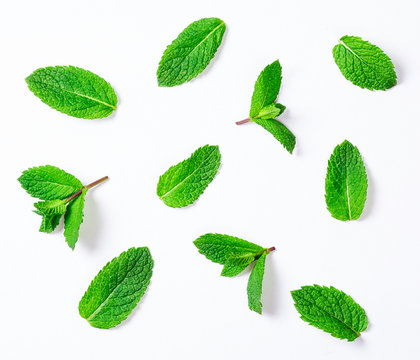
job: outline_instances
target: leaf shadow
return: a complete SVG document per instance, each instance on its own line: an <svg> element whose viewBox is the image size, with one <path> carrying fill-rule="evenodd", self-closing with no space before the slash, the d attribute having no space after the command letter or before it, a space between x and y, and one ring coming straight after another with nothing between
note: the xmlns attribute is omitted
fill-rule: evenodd
<svg viewBox="0 0 420 360"><path fill-rule="evenodd" d="M271 256L267 256L264 276L263 281L262 303L263 305L263 314L275 315L277 312L279 301L277 294L276 288L278 281L278 277L273 266L271 265L272 261Z"/></svg>
<svg viewBox="0 0 420 360"><path fill-rule="evenodd" d="M79 240L81 244L91 250L95 249L97 244L100 237L101 230L100 219L101 216L99 208L97 205L93 196L87 196L85 201L84 212L84 219L81 225L80 229ZM89 190L92 191L93 189Z"/></svg>
<svg viewBox="0 0 420 360"><path fill-rule="evenodd" d="M362 213L359 219L357 220L362 221L364 221L369 215L374 207L375 191L374 181L372 180L372 176L370 171L368 167L365 165L366 172L368 180L367 196L364 208Z"/></svg>

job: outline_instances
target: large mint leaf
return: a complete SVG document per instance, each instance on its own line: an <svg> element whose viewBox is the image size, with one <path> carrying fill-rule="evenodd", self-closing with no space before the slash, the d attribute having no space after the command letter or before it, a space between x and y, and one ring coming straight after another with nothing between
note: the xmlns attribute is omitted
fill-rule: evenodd
<svg viewBox="0 0 420 360"><path fill-rule="evenodd" d="M214 56L222 40L226 27L224 22L217 18L205 18L194 22L182 31L179 35L165 51L162 57L157 71L158 85L168 87L182 84L189 81L194 78L204 70Z"/></svg>
<svg viewBox="0 0 420 360"><path fill-rule="evenodd" d="M67 207L67 210L64 217L64 235L67 243L73 251L79 236L79 232L80 226L83 221L83 213L85 196L88 190L89 189L84 188L79 196L72 200L70 202Z"/></svg>
<svg viewBox="0 0 420 360"><path fill-rule="evenodd" d="M221 157L218 146L214 146L206 145L196 150L191 157L176 165L169 168L160 178L157 187L157 194L162 201L167 205L171 207L183 207L191 204L197 200L215 176L220 165L220 159Z"/></svg>
<svg viewBox="0 0 420 360"><path fill-rule="evenodd" d="M250 112L249 114L250 118L254 118L258 116L261 110L265 107L274 103L278 95L280 89L282 77L282 69L278 59L271 64L265 67L258 77L254 87L254 91L252 96Z"/></svg>
<svg viewBox="0 0 420 360"><path fill-rule="evenodd" d="M327 173L325 181L325 196L327 207L333 217L342 221L358 219L362 213L366 199L367 193L367 176L361 155L356 147L346 140L341 144L336 146L333 153L329 159Z"/></svg>
<svg viewBox="0 0 420 360"><path fill-rule="evenodd" d="M44 200L53 200L66 198L79 190L83 187L82 183L72 175L54 166L47 165L45 166L35 167L24 171L18 180L23 188L32 196Z"/></svg>
<svg viewBox="0 0 420 360"><path fill-rule="evenodd" d="M378 47L368 42L363 40L359 37L351 36L343 36L340 40L338 45L333 48L333 55L336 63L345 78L361 88L366 88L370 90L385 90L390 88L396 84L397 79L393 64L388 56Z"/></svg>
<svg viewBox="0 0 420 360"><path fill-rule="evenodd" d="M249 309L258 313L262 315L262 305L261 301L262 291L262 285L265 267L265 263L267 252L264 252L259 258L256 263L250 275L248 282L247 290L248 298L248 303Z"/></svg>
<svg viewBox="0 0 420 360"><path fill-rule="evenodd" d="M74 117L88 119L93 119L107 117L116 109L117 101L116 95L109 83L97 75L89 71L79 68L71 66L56 66L37 69L25 79L30 90L45 103L51 107L61 112Z"/></svg>
<svg viewBox="0 0 420 360"><path fill-rule="evenodd" d="M260 246L236 237L220 234L213 234L209 233L201 236L193 242L199 251L199 253L204 255L208 259L219 264L225 265L221 275L230 277L238 275L241 272L261 254L265 250Z"/></svg>
<svg viewBox="0 0 420 360"><path fill-rule="evenodd" d="M152 275L153 261L148 248L144 247L141 248L132 248L121 254L110 262L106 264L93 280L79 303L79 314L88 321L92 327L108 329L113 327L124 321L136 306L144 294L149 284Z"/></svg>
<svg viewBox="0 0 420 360"><path fill-rule="evenodd" d="M304 286L300 289L291 292L297 310L300 314L302 319L312 325L338 338L353 341L367 328L368 320L364 310L349 296L333 287L328 287L316 285L312 286Z"/></svg>

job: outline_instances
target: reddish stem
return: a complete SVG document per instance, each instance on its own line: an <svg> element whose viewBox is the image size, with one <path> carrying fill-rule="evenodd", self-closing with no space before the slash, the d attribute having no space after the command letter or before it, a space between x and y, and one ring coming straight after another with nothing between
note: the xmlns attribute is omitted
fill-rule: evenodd
<svg viewBox="0 0 420 360"><path fill-rule="evenodd" d="M240 125L246 123L250 121L250 118L246 118L246 119L239 121L236 122L237 125Z"/></svg>
<svg viewBox="0 0 420 360"><path fill-rule="evenodd" d="M69 202L81 194L84 189L89 189L108 179L108 176L105 176L81 188L80 190L73 194L69 197L64 200L67 202Z"/></svg>

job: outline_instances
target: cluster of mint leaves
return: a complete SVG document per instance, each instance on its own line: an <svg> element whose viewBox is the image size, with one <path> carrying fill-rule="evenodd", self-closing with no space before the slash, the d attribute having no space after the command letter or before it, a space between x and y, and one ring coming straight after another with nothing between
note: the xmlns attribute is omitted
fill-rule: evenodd
<svg viewBox="0 0 420 360"><path fill-rule="evenodd" d="M105 265L92 282L79 304L79 314L95 327L109 328L117 325L127 318L147 289L152 274L153 262L148 247L129 249ZM77 118L96 119L109 116L117 108L117 96L109 83L94 73L74 66L50 66L36 70L25 79L30 90L45 103L58 111ZM64 235L69 246L74 249L82 222L85 197L88 189L107 179L105 177L85 186L75 177L55 167L47 165L26 170L19 179L22 186L30 195L42 201L34 203L36 213L42 217L40 232L50 233L55 230L64 216ZM226 28L225 22L217 18L204 18L192 23L183 30L164 52L157 70L158 86L171 87L188 82L203 72L215 55L222 41ZM303 320L339 338L353 341L366 329L368 322L365 312L350 296L332 287L306 286L292 292L295 305ZM345 141L334 149L329 161L325 183L325 198L328 209L333 217L342 221L358 219L362 215L367 193L367 175L360 153L350 142ZM205 234L193 242L199 251L209 259L223 265L222 276L232 277L242 272L251 264L256 263L249 277L247 290L249 309L262 314L261 295L266 256L275 248L264 248L236 237L219 234ZM220 153L218 147L207 145L198 149L187 159L168 169L158 180L157 195L168 206L177 208L187 206L195 202L214 178L220 165ZM391 59L378 47L356 36L343 36L333 50L334 60L345 78L357 86L371 90L387 90L396 84L397 79ZM248 118L237 123L255 122L269 132L292 154L297 140L291 131L276 118L286 110L285 106L276 102L282 79L282 70L278 59L261 72L255 84Z"/></svg>
<svg viewBox="0 0 420 360"><path fill-rule="evenodd" d="M34 212L42 217L41 225L39 231L46 233L50 233L55 230L61 219L64 215L64 233L65 239L69 247L74 250L77 241L79 236L79 228L83 221L83 212L85 197L88 190L94 186L106 180L107 176L85 186L74 176L56 167L47 164L46 166L34 167L24 171L18 180L23 188L32 196L41 200L34 204L35 209Z"/></svg>

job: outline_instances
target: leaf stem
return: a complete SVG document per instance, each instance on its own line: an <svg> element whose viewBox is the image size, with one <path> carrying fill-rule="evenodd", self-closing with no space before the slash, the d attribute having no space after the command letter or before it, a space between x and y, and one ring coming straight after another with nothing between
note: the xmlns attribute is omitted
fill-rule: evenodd
<svg viewBox="0 0 420 360"><path fill-rule="evenodd" d="M246 123L250 121L250 118L246 118L246 119L239 121L236 122L237 125L240 125Z"/></svg>
<svg viewBox="0 0 420 360"><path fill-rule="evenodd" d="M89 189L95 186L108 179L108 176L105 176L101 178L85 186L84 186L78 191L67 198L65 200L67 204L69 202L81 194L84 189Z"/></svg>
<svg viewBox="0 0 420 360"><path fill-rule="evenodd" d="M277 249L273 246L274 247L271 247L267 249L267 253L269 253L276 250Z"/></svg>

